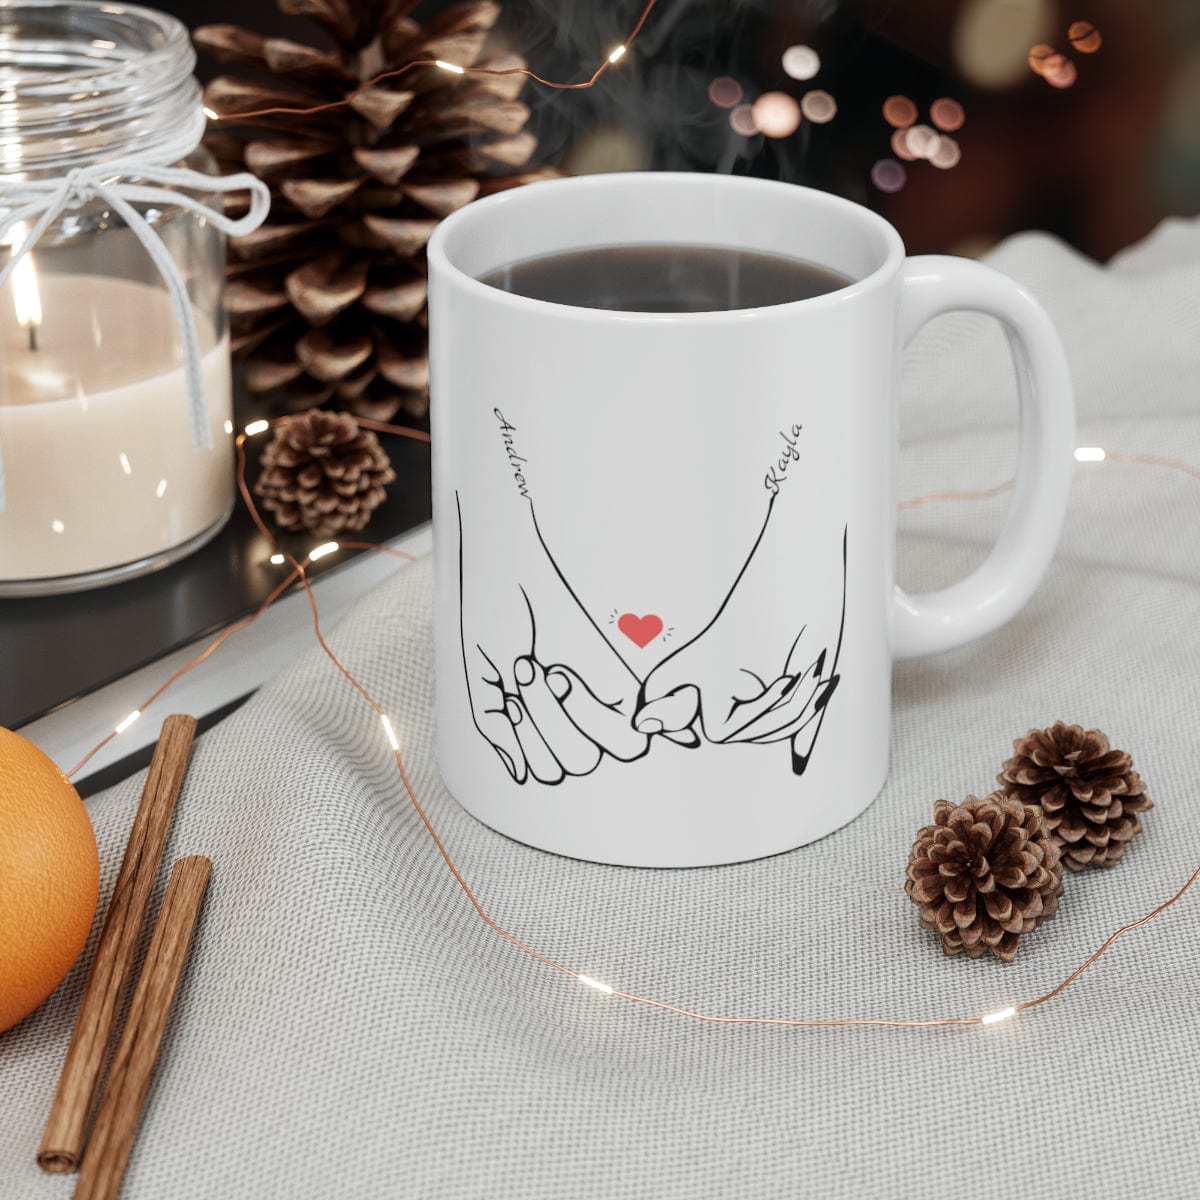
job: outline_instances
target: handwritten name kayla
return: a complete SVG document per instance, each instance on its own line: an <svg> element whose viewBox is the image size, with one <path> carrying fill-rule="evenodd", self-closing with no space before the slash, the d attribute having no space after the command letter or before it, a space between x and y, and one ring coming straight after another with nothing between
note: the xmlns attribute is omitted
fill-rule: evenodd
<svg viewBox="0 0 1200 1200"><path fill-rule="evenodd" d="M802 425L794 423L790 428L790 432L778 431L783 443L777 460L770 467L764 478L764 486L773 497L778 495L782 485L786 480L788 468L801 457L796 448Z"/></svg>
<svg viewBox="0 0 1200 1200"><path fill-rule="evenodd" d="M522 469L527 460L516 452L513 435L516 431L516 427L510 424L499 409L495 407L494 414L498 421L506 455L513 470L513 476L518 488L519 494L526 499L531 499L527 482Z"/></svg>

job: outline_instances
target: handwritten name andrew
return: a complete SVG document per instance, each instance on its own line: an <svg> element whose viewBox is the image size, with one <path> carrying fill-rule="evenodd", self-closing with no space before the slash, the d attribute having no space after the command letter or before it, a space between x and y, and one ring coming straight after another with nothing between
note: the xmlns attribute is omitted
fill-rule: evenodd
<svg viewBox="0 0 1200 1200"><path fill-rule="evenodd" d="M516 432L516 427L509 423L499 409L495 407L494 414L498 421L506 456L513 471L513 476L520 495L527 499L531 499L528 487L528 483L522 469L528 460L517 453L513 436Z"/></svg>

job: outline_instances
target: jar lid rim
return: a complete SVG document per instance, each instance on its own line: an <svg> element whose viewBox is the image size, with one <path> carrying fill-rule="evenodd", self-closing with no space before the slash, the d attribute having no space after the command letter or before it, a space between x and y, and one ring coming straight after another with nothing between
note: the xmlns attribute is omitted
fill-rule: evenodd
<svg viewBox="0 0 1200 1200"><path fill-rule="evenodd" d="M23 178L52 178L78 166L135 158L164 165L182 159L200 141L204 125L199 86L193 74L197 56L185 25L174 16L122 0L0 0L0 176ZM189 150L178 154L181 138L196 131Z"/></svg>
<svg viewBox="0 0 1200 1200"><path fill-rule="evenodd" d="M92 13L111 19L129 18L129 30L142 30L157 43L132 55L95 54L95 66L80 66L57 70L37 70L23 75L4 70L0 75L0 108L23 97L52 96L61 87L90 81L94 85L105 85L102 90L115 90L123 86L123 77L131 73L153 70L160 64L183 69L183 57L187 60L186 71L190 74L195 61L195 54L187 28L178 18L170 14L138 4L113 3L109 0L5 0L0 5L0 31L24 10L30 11L58 9ZM117 43L109 42L101 48L110 52L120 48Z"/></svg>

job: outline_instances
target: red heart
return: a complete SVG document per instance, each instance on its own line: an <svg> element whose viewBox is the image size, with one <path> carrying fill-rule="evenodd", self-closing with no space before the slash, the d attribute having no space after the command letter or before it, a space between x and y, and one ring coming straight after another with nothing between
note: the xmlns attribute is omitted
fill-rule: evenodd
<svg viewBox="0 0 1200 1200"><path fill-rule="evenodd" d="M620 616L617 623L619 630L639 647L643 648L657 637L663 631L663 622L659 616L651 614L640 617L631 613L627 613Z"/></svg>

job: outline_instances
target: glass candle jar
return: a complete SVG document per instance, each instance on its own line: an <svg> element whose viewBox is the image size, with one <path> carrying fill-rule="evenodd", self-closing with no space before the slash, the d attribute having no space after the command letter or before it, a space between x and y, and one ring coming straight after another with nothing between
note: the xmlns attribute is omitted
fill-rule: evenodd
<svg viewBox="0 0 1200 1200"><path fill-rule="evenodd" d="M16 258L0 296L0 448L6 486L0 520L0 595L28 595L85 589L155 570L202 546L228 521L234 498L229 334L223 306L224 237L218 209L176 202L187 186L178 168L211 174L214 164L199 143L205 123L189 34L179 20L145 8L84 0L20 0L0 6L0 217L13 218L37 187L35 210L4 233L0 263ZM171 259L164 268L146 239L146 227ZM54 213L47 186L62 184ZM38 204L51 219L39 234ZM187 294L167 280L172 265Z"/></svg>

